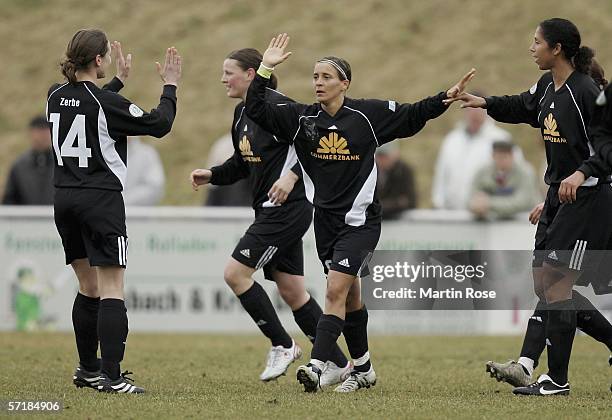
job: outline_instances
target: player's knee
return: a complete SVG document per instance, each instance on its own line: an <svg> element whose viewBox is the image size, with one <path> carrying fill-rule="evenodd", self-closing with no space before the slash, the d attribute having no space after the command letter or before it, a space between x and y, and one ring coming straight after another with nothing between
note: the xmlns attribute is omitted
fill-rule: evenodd
<svg viewBox="0 0 612 420"><path fill-rule="evenodd" d="M346 302L347 294L348 291L341 287L340 286L328 285L326 292L326 301L331 304L337 304Z"/></svg>
<svg viewBox="0 0 612 420"><path fill-rule="evenodd" d="M278 288L279 293L282 299L291 307L293 307L300 298L301 296L298 290L291 290L293 289L286 287L282 287L284 288Z"/></svg>
<svg viewBox="0 0 612 420"><path fill-rule="evenodd" d="M224 274L224 279L227 285L234 291L243 287L246 281L248 280L239 269L230 264L225 267Z"/></svg>

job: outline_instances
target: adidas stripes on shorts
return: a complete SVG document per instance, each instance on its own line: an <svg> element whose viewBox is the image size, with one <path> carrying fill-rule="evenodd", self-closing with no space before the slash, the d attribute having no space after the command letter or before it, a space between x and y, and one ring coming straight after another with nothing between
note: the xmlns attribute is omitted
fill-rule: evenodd
<svg viewBox="0 0 612 420"><path fill-rule="evenodd" d="M558 195L559 185L550 185L536 233L533 266L538 268L545 262L557 266L564 266L579 272L592 272L598 269L603 252L598 251L610 250L612 243L612 187L608 184L603 184L591 187L580 187L577 191L577 200L572 203L560 203ZM581 276L577 284L586 286L590 281L581 278L590 276ZM586 280L586 284L581 283Z"/></svg>
<svg viewBox="0 0 612 420"><path fill-rule="evenodd" d="M263 269L265 279L274 280L272 275L274 271L278 271L294 275L304 275L303 248L302 238L308 229L312 221L312 205L305 200L284 203L282 206L256 209L255 214L255 220L242 237L232 253L232 257L239 262L256 270Z"/></svg>
<svg viewBox="0 0 612 420"><path fill-rule="evenodd" d="M314 224L317 252L326 274L331 270L353 275L367 275L361 268L367 255L375 249L380 237L381 229L380 217L369 220L362 226L351 226L346 224L343 216L339 216L318 208L316 208L314 218Z"/></svg>

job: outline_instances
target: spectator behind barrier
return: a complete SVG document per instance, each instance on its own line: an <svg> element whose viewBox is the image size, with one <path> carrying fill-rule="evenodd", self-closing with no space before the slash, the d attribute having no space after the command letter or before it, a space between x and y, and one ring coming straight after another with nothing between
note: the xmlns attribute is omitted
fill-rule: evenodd
<svg viewBox="0 0 612 420"><path fill-rule="evenodd" d="M406 210L415 208L417 204L414 173L410 166L400 159L400 151L397 142L390 142L378 148L375 156L377 168L377 179L376 192L382 207L382 220L388 220L400 218L402 212Z"/></svg>
<svg viewBox="0 0 612 420"><path fill-rule="evenodd" d="M139 137L128 137L128 164L127 183L124 193L124 201L126 206L153 206L159 204L164 195L165 179L164 169L158 152L153 146L142 142Z"/></svg>
<svg viewBox="0 0 612 420"><path fill-rule="evenodd" d="M53 175L54 158L51 146L51 135L48 121L44 115L40 115L33 118L29 124L30 149L18 157L11 166L1 204L10 205L53 205L54 194Z"/></svg>
<svg viewBox="0 0 612 420"><path fill-rule="evenodd" d="M248 179L242 179L231 185L220 186L208 185L208 194L204 204L206 206L246 206L250 207L252 203L252 194ZM226 134L215 141L210 150L208 160L206 164L208 168L222 164L224 161L234 153L231 134Z"/></svg>
<svg viewBox="0 0 612 420"><path fill-rule="evenodd" d="M491 147L494 142L500 140L510 141L511 137L508 132L496 126L493 120L487 116L487 111L483 109L465 108L464 117L457 127L446 136L442 144L435 167L432 192L432 200L435 208L446 209L467 209L471 185L477 171L484 166L491 163ZM515 156L519 161L525 161L518 147ZM475 92L476 95L483 95L483 92Z"/></svg>
<svg viewBox="0 0 612 420"><path fill-rule="evenodd" d="M518 213L529 210L540 200L536 179L533 168L527 162L519 163L515 161L513 143L506 141L498 141L493 144L493 164L486 165L477 172L472 185L469 205L469 209L477 219L486 220L491 220L511 218Z"/></svg>

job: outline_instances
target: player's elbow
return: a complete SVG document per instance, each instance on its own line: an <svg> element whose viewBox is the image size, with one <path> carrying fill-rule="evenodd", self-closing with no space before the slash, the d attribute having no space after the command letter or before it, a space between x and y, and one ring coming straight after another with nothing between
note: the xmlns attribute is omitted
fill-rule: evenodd
<svg viewBox="0 0 612 420"><path fill-rule="evenodd" d="M150 135L157 138L161 138L167 135L171 130L173 121L164 119L165 120L160 120L154 127Z"/></svg>

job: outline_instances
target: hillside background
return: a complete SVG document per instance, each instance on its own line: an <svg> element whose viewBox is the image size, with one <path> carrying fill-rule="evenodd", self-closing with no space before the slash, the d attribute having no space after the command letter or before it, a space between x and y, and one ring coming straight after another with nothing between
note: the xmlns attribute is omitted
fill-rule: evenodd
<svg viewBox="0 0 612 420"><path fill-rule="evenodd" d="M58 64L72 34L81 27L99 27L106 31L111 40L121 40L125 54L133 53L133 69L123 94L148 110L157 104L161 87L153 61L162 61L165 47L176 45L184 59L184 72L179 91L179 111L172 133L162 141L151 140L159 150L166 170L167 186L163 205L199 205L203 199L202 192L194 193L186 179L192 168L204 166L211 143L229 130L235 103L227 98L220 81L222 59L233 49L252 46L263 51L272 35L281 31L289 32L292 38L290 50L294 52L288 63L279 67L280 90L299 101L312 103L311 74L314 61L327 54L345 57L353 67L352 97L369 97L411 102L447 88L473 66L479 71L471 87L496 94L517 93L527 89L541 76L528 51L537 23L546 18L557 16L572 19L581 31L584 44L595 48L600 62L612 75L612 1L608 0L507 0L503 1L455 0L402 1L398 0L337 1L323 0L295 1L170 1L144 0L104 2L77 0L0 0L0 54L3 63L0 72L3 99L0 105L0 188L2 192L10 164L17 155L28 148L26 125L34 114L44 112L46 92L51 83L61 81ZM401 142L402 156L417 170L420 207L429 207L431 182L436 155L443 137L461 117L461 111L456 106L412 139ZM539 133L531 128L505 125L539 172L543 155Z"/></svg>

